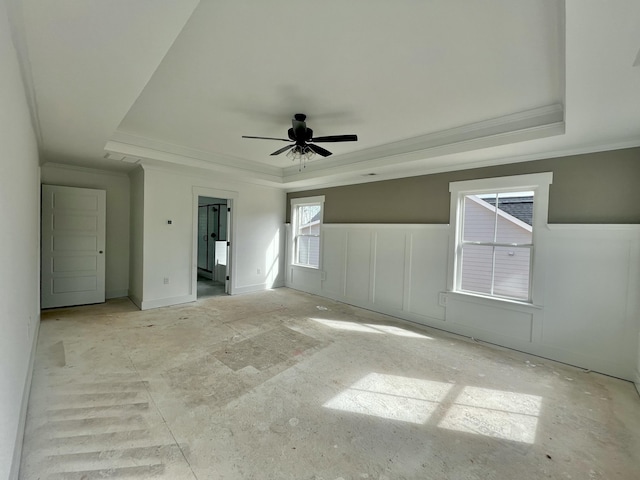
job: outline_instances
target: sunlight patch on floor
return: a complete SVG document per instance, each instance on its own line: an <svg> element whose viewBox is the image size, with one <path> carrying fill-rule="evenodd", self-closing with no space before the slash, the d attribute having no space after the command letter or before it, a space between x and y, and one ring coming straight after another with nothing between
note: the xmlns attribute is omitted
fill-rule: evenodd
<svg viewBox="0 0 640 480"><path fill-rule="evenodd" d="M323 406L330 409L339 410L418 424L425 423L453 385L440 382L375 373L370 373L327 402Z"/></svg>
<svg viewBox="0 0 640 480"><path fill-rule="evenodd" d="M443 416L438 424L439 428L518 442L534 443L542 401L542 397L513 392L468 386L463 387L448 383L376 373L370 373L322 405L327 408L416 424L425 424L440 405L445 407ZM449 393L449 400L443 403Z"/></svg>
<svg viewBox="0 0 640 480"><path fill-rule="evenodd" d="M319 323L334 329L380 334L388 334L405 337L427 339L432 340L433 338L413 331L404 329L396 326L373 324L362 324L353 322L316 318L309 318L312 320Z"/></svg>
<svg viewBox="0 0 640 480"><path fill-rule="evenodd" d="M455 400L438 426L446 429L476 434L518 442L534 443L542 400L539 396L467 386Z"/></svg>

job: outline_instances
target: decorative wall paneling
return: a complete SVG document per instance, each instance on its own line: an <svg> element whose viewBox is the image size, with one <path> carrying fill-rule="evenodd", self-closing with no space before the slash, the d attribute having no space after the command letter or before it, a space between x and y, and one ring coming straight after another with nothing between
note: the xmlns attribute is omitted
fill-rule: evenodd
<svg viewBox="0 0 640 480"><path fill-rule="evenodd" d="M287 286L440 329L623 378L640 382L639 348L640 290L640 227L636 225L552 225L537 234L537 254L543 257L544 272L537 287L542 288L544 303L535 306L449 292L445 293L447 278L449 225L343 224L326 224L323 228L321 270L292 266L288 255Z"/></svg>

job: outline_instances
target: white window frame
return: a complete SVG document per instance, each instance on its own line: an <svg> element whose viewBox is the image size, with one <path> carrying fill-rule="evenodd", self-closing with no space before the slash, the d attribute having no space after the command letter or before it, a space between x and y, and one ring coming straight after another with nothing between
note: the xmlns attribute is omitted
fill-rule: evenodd
<svg viewBox="0 0 640 480"><path fill-rule="evenodd" d="M320 196L299 198L295 198L291 199L291 256L290 260L292 265L297 267L313 269L314 270L320 270L322 263L322 237L324 210L324 206L325 196ZM298 228L298 207L305 206L311 206L314 205L320 205L320 218L319 229L320 233L317 235L311 235L319 238L318 266L298 263L298 235L296 235Z"/></svg>
<svg viewBox="0 0 640 480"><path fill-rule="evenodd" d="M449 269L447 287L447 291L459 294L485 298L502 302L509 302L530 305L541 305L543 292L542 283L543 276L541 270L542 258L540 244L548 223L548 206L549 186L552 182L554 175L550 172L543 173L490 178L456 182L451 182L449 188L451 194L450 215ZM461 289L461 266L460 258L462 247L464 199L466 195L517 192L521 191L534 191L533 220L532 224L533 234L531 249L529 293L529 300L519 300L493 295L465 291Z"/></svg>

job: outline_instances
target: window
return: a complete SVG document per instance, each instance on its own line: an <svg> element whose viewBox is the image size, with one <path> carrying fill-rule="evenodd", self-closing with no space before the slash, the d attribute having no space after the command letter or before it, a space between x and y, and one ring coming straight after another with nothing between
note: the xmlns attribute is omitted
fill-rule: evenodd
<svg viewBox="0 0 640 480"><path fill-rule="evenodd" d="M450 184L452 211L452 260L450 289L458 292L533 303L533 290L536 229L547 224L548 187L552 179L551 174L536 174L461 182L454 182Z"/></svg>
<svg viewBox="0 0 640 480"><path fill-rule="evenodd" d="M293 245L293 263L296 265L315 268L319 268L320 264L320 239L322 223L324 196L319 197L315 197L295 199L291 200Z"/></svg>

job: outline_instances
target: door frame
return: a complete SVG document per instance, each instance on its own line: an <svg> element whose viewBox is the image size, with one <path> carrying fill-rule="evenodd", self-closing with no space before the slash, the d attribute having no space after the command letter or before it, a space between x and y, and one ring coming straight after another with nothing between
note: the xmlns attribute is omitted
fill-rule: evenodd
<svg viewBox="0 0 640 480"><path fill-rule="evenodd" d="M209 239L211 238L209 235L209 219L210 207L216 207L216 205L219 209L223 204L226 209L227 208L226 199L213 199L209 197L203 197L199 196L198 217L198 248L198 276L203 276L213 280L215 275L214 269L208 271L209 263ZM201 267L201 260L200 255L202 246L200 242L202 241L202 232L200 228L202 220L202 208L206 209L205 213L206 215L206 231L205 235L206 249L206 268ZM201 198L206 198L212 200L224 201L226 203L222 204L200 204ZM215 258L215 245L214 247L214 260ZM228 227L225 224L225 229ZM218 222L219 224L219 217Z"/></svg>
<svg viewBox="0 0 640 480"><path fill-rule="evenodd" d="M235 213L238 203L238 192L212 188L198 187L194 186L192 190L193 199L192 216L192 251L191 274L191 294L194 301L197 300L198 242L198 217L199 197L209 197L223 199L227 201L227 208L231 209L227 216L228 227L227 232L227 240L229 243L227 260L227 275L230 280L225 282L226 286L225 291L230 295L235 294L236 286L235 278L237 251L235 244L236 233L235 228L237 222L235 220Z"/></svg>

